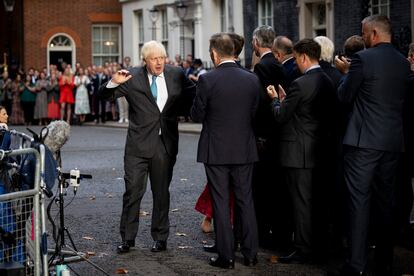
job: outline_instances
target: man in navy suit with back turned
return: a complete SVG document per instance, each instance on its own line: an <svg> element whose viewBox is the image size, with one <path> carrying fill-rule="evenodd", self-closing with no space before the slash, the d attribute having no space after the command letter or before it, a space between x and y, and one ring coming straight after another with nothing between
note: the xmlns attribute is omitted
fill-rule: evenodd
<svg viewBox="0 0 414 276"><path fill-rule="evenodd" d="M278 130L276 124L269 107L271 101L266 92L266 87L272 85L276 87L280 84L284 85L285 77L282 65L276 59L271 50L275 36L275 30L270 26L263 25L256 28L253 32L252 47L253 45L254 54L261 59L254 67L254 72L259 78L262 88L256 92L260 95L259 105L253 124L256 137L259 156L259 162L255 163L253 182L254 201L255 205L258 224L259 238L259 242L262 247L270 248L275 247L288 247L289 239L289 233L285 231L284 226L278 221L283 221L282 216L287 213L283 209L284 205L280 199L282 186L283 184L274 179L274 172L278 169L276 159L277 154L276 150L276 143Z"/></svg>
<svg viewBox="0 0 414 276"><path fill-rule="evenodd" d="M111 81L102 85L99 91L101 98L111 100L124 95L129 105L129 113L130 117L124 157L125 181L125 192L123 196L123 204L120 227L122 242L117 248L118 253L127 253L135 244L135 239L138 230L140 203L145 192L148 176L150 181L153 198L153 207L151 227L151 235L154 241L151 251L156 252L165 251L167 247L167 240L169 233L169 208L170 200L169 187L178 150L178 126L177 117L179 105L183 98L184 93L190 93L196 87L184 74L183 70L179 67L165 65L166 51L161 43L154 41L144 43L141 53L145 63L145 67L135 67L128 70L123 69L113 75Z"/></svg>
<svg viewBox="0 0 414 276"><path fill-rule="evenodd" d="M197 86L197 93L191 111L191 117L196 122L202 122L203 126L199 141L197 161L204 163L209 187L212 196L214 225L215 229L218 258L210 258L210 265L223 268L234 268L234 239L230 216L230 184L234 192L237 215L240 219L241 231L243 235L241 243L241 251L244 257L244 264L249 266L257 263L258 240L256 220L251 188L253 165L258 159L254 133L252 127L252 119L256 111L259 99L257 92L260 88L259 80L255 75L238 67L234 60L234 43L230 36L224 33L214 34L210 39L210 54L216 69L200 76Z"/></svg>
<svg viewBox="0 0 414 276"><path fill-rule="evenodd" d="M403 124L402 115L404 102L408 88L410 69L409 62L391 45L391 25L389 19L382 15L376 15L365 18L362 22L362 36L367 49L356 53L352 58L350 65L345 59L335 58L336 65L343 73L347 73L337 91L340 101L353 105L344 139L344 166L345 180L348 191L349 241L349 260L342 271L344 275L360 275L366 270L368 250L368 226L372 226L373 240L376 246L375 251L375 270L378 275L392 275L393 246L392 241L392 212L394 184L394 180L400 154L404 149ZM370 220L371 213L374 219Z"/></svg>

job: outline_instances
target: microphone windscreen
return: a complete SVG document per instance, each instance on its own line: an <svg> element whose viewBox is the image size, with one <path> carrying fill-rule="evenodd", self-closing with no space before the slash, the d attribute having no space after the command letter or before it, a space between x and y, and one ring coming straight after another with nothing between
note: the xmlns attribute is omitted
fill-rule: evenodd
<svg viewBox="0 0 414 276"><path fill-rule="evenodd" d="M57 121L53 121L46 127L48 132L47 133L46 137L44 139L44 144L54 153L60 149L66 142L69 138L70 134L70 125L66 122L62 120L55 120Z"/></svg>

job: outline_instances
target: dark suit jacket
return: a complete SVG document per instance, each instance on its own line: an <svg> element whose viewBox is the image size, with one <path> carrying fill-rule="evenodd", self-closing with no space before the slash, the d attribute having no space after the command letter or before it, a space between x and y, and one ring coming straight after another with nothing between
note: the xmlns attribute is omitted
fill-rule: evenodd
<svg viewBox="0 0 414 276"><path fill-rule="evenodd" d="M162 136L167 152L170 156L175 157L178 151L178 129L177 114L180 102L184 93L192 93L195 88L194 84L185 76L181 68L165 65L164 73L168 94L168 99L162 112L161 113L151 93L146 67L135 67L130 70L132 77L129 81L115 88L111 89L106 88L106 83L102 85L99 91L100 97L104 99L116 99L114 98L125 96L129 104L129 124L125 150L125 154L147 158L151 158L154 154L158 140L159 130L161 129Z"/></svg>
<svg viewBox="0 0 414 276"><path fill-rule="evenodd" d="M102 84L103 84L109 81L109 77L104 74L103 73L100 81L99 78L98 74L96 74L92 77L91 82L92 86L94 95L95 94L97 94Z"/></svg>
<svg viewBox="0 0 414 276"><path fill-rule="evenodd" d="M267 93L266 89L268 85L274 85L276 89L280 83L283 87L285 84L285 77L282 65L277 61L273 54L271 52L264 55L259 62L254 66L254 72L258 77L260 81L262 88L258 91L260 94L260 101L258 109L256 116L254 120L254 128L256 136L263 138L267 138L274 137L276 133L275 124L274 120L271 113L269 109L269 104L272 102Z"/></svg>
<svg viewBox="0 0 414 276"><path fill-rule="evenodd" d="M302 75L297 67L296 63L294 58L291 58L287 60L282 64L284 70L285 80L285 89L287 92L290 85L294 80Z"/></svg>
<svg viewBox="0 0 414 276"><path fill-rule="evenodd" d="M272 102L273 113L275 118L281 125L280 129L279 158L280 165L285 167L300 168L314 168L320 161L324 139L328 138L331 124L330 117L331 109L335 100L335 91L332 83L328 76L323 72L321 68L316 68L309 71L294 81L292 83L285 99L281 104L277 98Z"/></svg>
<svg viewBox="0 0 414 276"><path fill-rule="evenodd" d="M252 120L257 108L259 97L257 92L260 88L260 84L257 76L240 68L234 63L224 63L212 71L200 76L197 86L197 94L191 112L191 116L194 121L203 123L203 128L199 140L197 161L211 165L240 164L245 164L252 163L258 160L255 138L252 127Z"/></svg>
<svg viewBox="0 0 414 276"><path fill-rule="evenodd" d="M337 91L339 99L344 102L352 104L352 110L343 143L352 146L383 151L400 152L404 150L402 114L404 101L408 87L410 71L410 66L408 61L389 43L381 43L376 46L359 52L353 56L349 72L343 79Z"/></svg>

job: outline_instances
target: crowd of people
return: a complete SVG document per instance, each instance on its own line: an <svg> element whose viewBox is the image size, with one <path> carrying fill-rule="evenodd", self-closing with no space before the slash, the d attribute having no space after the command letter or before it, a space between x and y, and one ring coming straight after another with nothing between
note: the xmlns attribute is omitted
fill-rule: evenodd
<svg viewBox="0 0 414 276"><path fill-rule="evenodd" d="M169 232L169 187L178 149L177 114L203 124L196 161L204 163L208 181L200 210L208 210L202 225L203 231L210 231L213 220L216 244L205 246L205 251L218 253L218 257L209 259L211 265L223 268L234 268L235 249L239 246L247 266L256 265L258 247L285 250L290 253L277 259L282 263L303 263L326 260L332 252L347 249L348 253L341 275L361 275L367 271L369 246L375 246L375 264L373 271L378 275L392 275L393 238L405 232L413 236L410 216L413 205L412 175L412 98L414 62L414 43L406 58L391 45L391 23L386 16L369 16L362 21L362 35L353 35L346 40L340 54L336 55L332 41L326 36L304 39L294 43L287 36L277 36L271 26L261 26L254 29L252 43L255 59L252 71L240 65L239 55L244 45L244 38L234 33L219 33L211 37L209 50L215 69L208 72L203 68L203 62L188 55L184 61L178 54L173 62L168 60L164 46L156 41L146 42L142 49L143 66L131 67L127 58L122 66L114 63L99 67L64 66L63 74L52 65L50 72L29 70L25 77L18 75L12 80L4 73L2 82L3 94L2 103L8 110L11 123L32 123L33 117L40 125L57 118L72 121L72 109L81 123L89 113L97 123L106 121L107 104L114 120L116 102L119 109L119 122L130 121L125 151L125 189L120 227L121 242L117 248L118 253L127 253L134 245L138 230L140 203L150 179L154 203L151 232L154 241L151 252L166 251Z"/></svg>
<svg viewBox="0 0 414 276"><path fill-rule="evenodd" d="M144 44L144 66L127 71L121 70L114 74L110 82L101 88L101 97L111 100L125 96L134 106L134 126L143 126L139 131L130 125L125 152L125 190L120 230L122 241L117 248L119 253L127 253L135 244L139 221L137 215L149 176L153 193L154 206L151 231L154 241L151 251L156 252L166 251L169 228L169 185L178 148L178 138L175 108L179 103L175 97L196 94L190 112L192 120L203 124L197 151L197 161L204 163L208 183L195 208L207 215L202 224L203 231L210 231L213 221L216 244L203 246L206 251L218 253L218 257L210 259L210 265L223 268L235 268L235 249L240 248L244 265L257 265L258 247L277 249L289 253L278 258L279 263L293 263L324 262L334 253L349 252L340 275L363 275L368 270L377 275L392 275L393 257L393 239L403 233L414 235L409 216L413 206L412 175L412 122L413 44L406 58L391 43L391 24L387 16L369 16L362 21L362 35L353 35L346 40L340 54L336 55L332 41L326 36L304 39L294 43L286 36L277 36L271 26L260 26L254 30L252 44L256 59L252 72L240 66L238 57L243 47L243 37L232 33L221 33L211 36L209 50L215 69L191 78L185 76L187 65L183 62L184 71L177 71L167 64L164 46L154 41ZM374 267L368 265L368 248L375 248ZM200 73L204 69L194 66Z"/></svg>
<svg viewBox="0 0 414 276"><path fill-rule="evenodd" d="M97 96L100 85L108 81L115 72L121 69L128 69L132 68L130 57L125 57L122 64L115 62L106 62L101 66L91 65L83 68L80 63L76 63L75 68L64 62L60 65L50 64L49 70L45 67L40 70L31 67L26 71L9 72L5 71L0 75L0 105L4 105L10 117L9 124L14 125L30 125L34 124L45 125L54 120L65 120L69 123L76 123L80 125L87 120L97 123L104 123L108 120L117 121L121 123L128 123L128 104L124 97L114 101L102 101ZM196 81L197 77L206 72L200 59L194 59L190 53L183 61L179 55L176 56L175 61L167 60L168 64L181 67L189 79ZM187 98L180 110L180 119L190 121L189 112L192 102L192 98Z"/></svg>

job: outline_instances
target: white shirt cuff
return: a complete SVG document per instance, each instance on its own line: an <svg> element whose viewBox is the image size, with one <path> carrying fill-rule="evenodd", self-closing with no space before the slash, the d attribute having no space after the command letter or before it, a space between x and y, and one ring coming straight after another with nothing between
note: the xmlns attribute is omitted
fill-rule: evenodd
<svg viewBox="0 0 414 276"><path fill-rule="evenodd" d="M113 82L111 81L113 80L111 80L107 83L106 88L115 88L119 86L120 85Z"/></svg>

